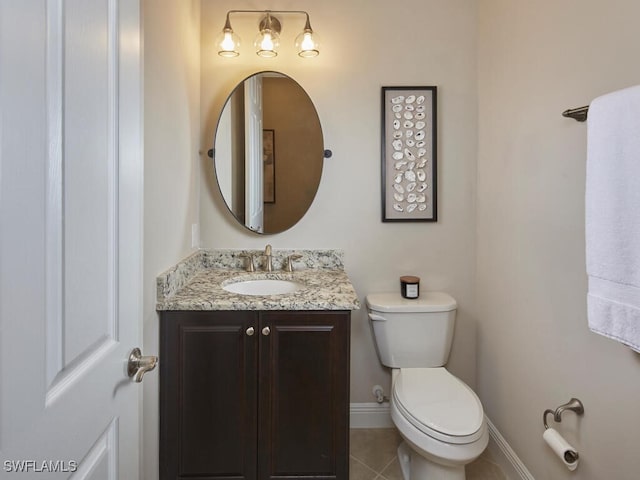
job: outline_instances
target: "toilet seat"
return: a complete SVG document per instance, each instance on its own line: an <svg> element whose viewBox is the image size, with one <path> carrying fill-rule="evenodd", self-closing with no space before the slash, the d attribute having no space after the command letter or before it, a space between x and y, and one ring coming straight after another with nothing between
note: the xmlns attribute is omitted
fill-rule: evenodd
<svg viewBox="0 0 640 480"><path fill-rule="evenodd" d="M480 438L483 433L484 416L481 403L476 394L465 384L442 367L434 368L403 368L399 370L394 381L393 392L393 399L399 411L410 423L424 434L447 443L460 444L472 443Z"/></svg>

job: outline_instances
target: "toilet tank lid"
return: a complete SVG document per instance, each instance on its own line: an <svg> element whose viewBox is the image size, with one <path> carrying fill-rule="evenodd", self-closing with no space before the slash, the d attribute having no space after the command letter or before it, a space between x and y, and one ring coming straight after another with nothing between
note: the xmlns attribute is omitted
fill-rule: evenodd
<svg viewBox="0 0 640 480"><path fill-rule="evenodd" d="M421 292L419 298L415 299L407 299L402 297L400 293L375 293L367 295L366 300L367 305L370 310L384 312L444 312L454 310L457 308L456 300L448 294L443 292Z"/></svg>

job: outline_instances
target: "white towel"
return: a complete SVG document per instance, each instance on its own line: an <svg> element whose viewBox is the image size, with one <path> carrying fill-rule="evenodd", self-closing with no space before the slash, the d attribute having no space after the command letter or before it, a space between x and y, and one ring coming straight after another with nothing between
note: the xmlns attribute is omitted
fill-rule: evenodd
<svg viewBox="0 0 640 480"><path fill-rule="evenodd" d="M589 108L588 119L586 198L586 267L589 278L588 305L588 321L590 330L616 340L640 352L640 85L608 94L593 100Z"/></svg>

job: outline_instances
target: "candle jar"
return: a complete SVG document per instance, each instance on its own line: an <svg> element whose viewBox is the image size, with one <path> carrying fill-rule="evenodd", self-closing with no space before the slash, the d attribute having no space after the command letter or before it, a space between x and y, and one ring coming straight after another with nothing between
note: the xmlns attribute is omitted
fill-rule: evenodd
<svg viewBox="0 0 640 480"><path fill-rule="evenodd" d="M400 279L401 287L401 291L402 297L409 299L417 299L419 296L419 286L420 278L415 276L401 276Z"/></svg>

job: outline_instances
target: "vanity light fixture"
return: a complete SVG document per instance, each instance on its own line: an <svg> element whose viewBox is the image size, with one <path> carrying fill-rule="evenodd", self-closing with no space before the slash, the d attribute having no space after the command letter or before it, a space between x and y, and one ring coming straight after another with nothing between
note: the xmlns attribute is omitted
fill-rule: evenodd
<svg viewBox="0 0 640 480"><path fill-rule="evenodd" d="M290 14L305 15L306 19L303 31L296 37L294 45L299 56L305 58L316 57L319 53L319 43L317 35L312 30L308 13L304 11L292 11L280 10L276 11L266 10L229 10L226 15L226 20L223 30L216 40L219 55L225 57L235 57L239 55L240 38L234 32L230 23L230 14L240 14L257 13L262 15L259 25L259 32L254 42L257 55L268 58L277 56L282 28L281 21L272 14Z"/></svg>

